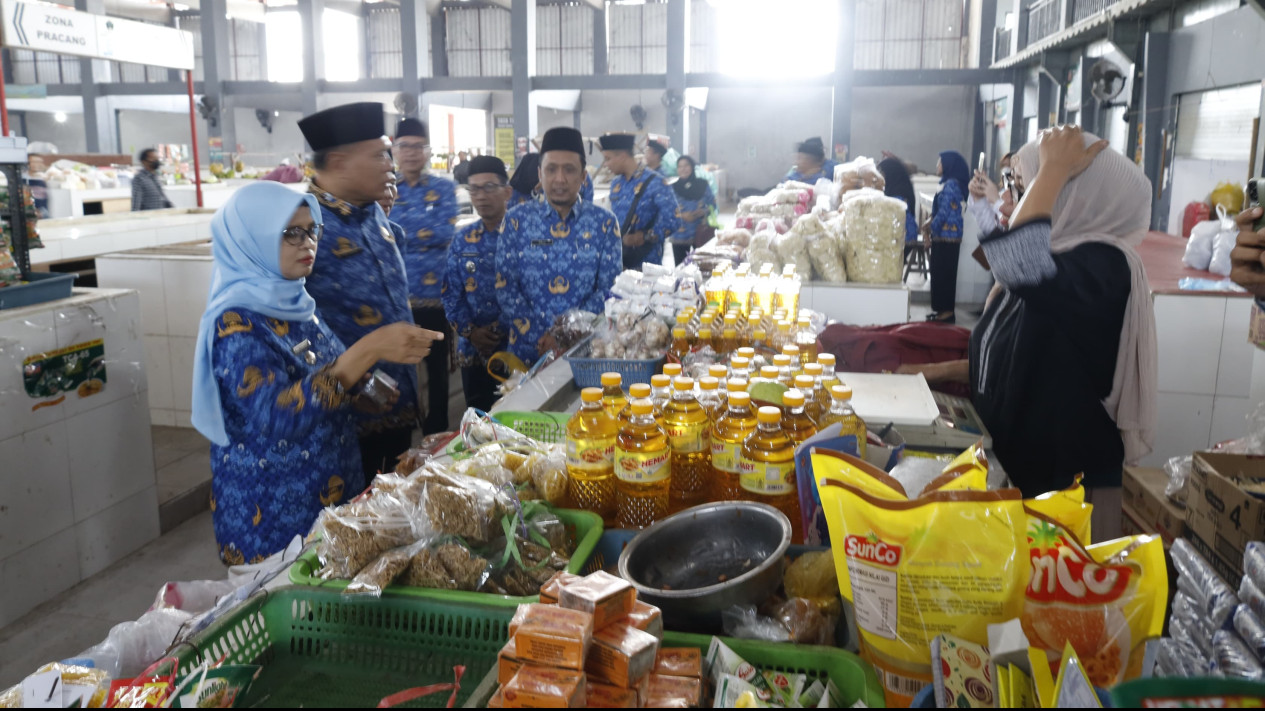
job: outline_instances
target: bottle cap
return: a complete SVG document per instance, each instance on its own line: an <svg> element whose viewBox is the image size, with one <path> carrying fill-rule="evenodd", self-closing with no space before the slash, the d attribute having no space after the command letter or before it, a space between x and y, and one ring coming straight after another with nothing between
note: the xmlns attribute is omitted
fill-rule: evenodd
<svg viewBox="0 0 1265 711"><path fill-rule="evenodd" d="M683 311L676 315L676 323L683 325L688 323L690 316L687 311Z"/></svg>
<svg viewBox="0 0 1265 711"><path fill-rule="evenodd" d="M683 339L687 337L687 330L683 327L678 326L672 329L672 335L674 339Z"/></svg>
<svg viewBox="0 0 1265 711"><path fill-rule="evenodd" d="M632 398L645 398L651 396L651 387L649 384L641 383L631 384L629 391L629 396Z"/></svg>
<svg viewBox="0 0 1265 711"><path fill-rule="evenodd" d="M719 389L719 379L711 376L705 376L699 379L699 384L701 389L706 391Z"/></svg>
<svg viewBox="0 0 1265 711"><path fill-rule="evenodd" d="M748 359L752 358L755 354L755 348L748 346L737 349L736 354L741 357Z"/></svg>
<svg viewBox="0 0 1265 711"><path fill-rule="evenodd" d="M753 340L758 341L763 341L766 339L767 335L766 331L763 329L753 329L752 336ZM754 349L751 350L753 351L752 355L754 355Z"/></svg>
<svg viewBox="0 0 1265 711"><path fill-rule="evenodd" d="M664 374L658 374L651 377L651 384L653 388L661 389L662 388L670 387L671 381L671 376Z"/></svg>
<svg viewBox="0 0 1265 711"><path fill-rule="evenodd" d="M692 390L694 386L693 378L681 376L674 379L673 386L676 391L683 391Z"/></svg>
<svg viewBox="0 0 1265 711"><path fill-rule="evenodd" d="M682 371L682 366L678 363L666 363L662 369L662 373L670 377L674 377L680 375Z"/></svg>
<svg viewBox="0 0 1265 711"><path fill-rule="evenodd" d="M726 381L726 389L731 395L740 392L745 393L749 386L748 380L741 378L734 378Z"/></svg>
<svg viewBox="0 0 1265 711"><path fill-rule="evenodd" d="M792 325L789 320L780 320L777 325L778 331L789 331Z"/></svg>
<svg viewBox="0 0 1265 711"><path fill-rule="evenodd" d="M800 354L800 350L798 346L793 344L788 344L783 347L782 353L789 356L793 358L798 358Z"/></svg>
<svg viewBox="0 0 1265 711"><path fill-rule="evenodd" d="M582 402L590 403L599 402L602 400L603 394L602 388L592 387L582 389L581 397Z"/></svg>
<svg viewBox="0 0 1265 711"><path fill-rule="evenodd" d="M724 319L724 323L726 327L735 326L736 328L738 317L736 312L730 312L725 315Z"/></svg>
<svg viewBox="0 0 1265 711"><path fill-rule="evenodd" d="M806 317L800 317L798 320L798 325L800 328L811 327L811 320Z"/></svg>
<svg viewBox="0 0 1265 711"><path fill-rule="evenodd" d="M774 365L779 368L791 366L792 356L785 354L780 354L773 357L773 361Z"/></svg>
<svg viewBox="0 0 1265 711"><path fill-rule="evenodd" d="M750 360L748 357L740 356L735 356L731 361L731 366L735 369L747 369L750 365Z"/></svg>
<svg viewBox="0 0 1265 711"><path fill-rule="evenodd" d="M622 383L622 377L620 373L616 372L606 372L601 375L601 384L604 386L620 386Z"/></svg>
<svg viewBox="0 0 1265 711"><path fill-rule="evenodd" d="M829 366L834 366L836 363L836 359L835 355L828 353L819 353L816 361L824 367Z"/></svg>
<svg viewBox="0 0 1265 711"><path fill-rule="evenodd" d="M731 392L728 396L728 401L730 406L739 407L745 407L750 405L750 395L745 392Z"/></svg>
<svg viewBox="0 0 1265 711"><path fill-rule="evenodd" d="M800 389L810 390L814 387L815 379L810 375L799 375L794 378L795 386Z"/></svg>
<svg viewBox="0 0 1265 711"><path fill-rule="evenodd" d="M782 398L782 404L787 407L799 407L804 405L805 399L803 392L797 389L791 389L784 392Z"/></svg>
<svg viewBox="0 0 1265 711"><path fill-rule="evenodd" d="M643 398L635 400L631 403L630 407L632 416L652 414L653 410L653 404L648 400Z"/></svg>
<svg viewBox="0 0 1265 711"><path fill-rule="evenodd" d="M758 423L780 423L781 417L781 413L778 408L769 406L759 407L757 414Z"/></svg>
<svg viewBox="0 0 1265 711"><path fill-rule="evenodd" d="M726 366L719 364L714 364L709 366L708 371L708 375L718 379L727 377L728 371Z"/></svg>
<svg viewBox="0 0 1265 711"><path fill-rule="evenodd" d="M728 339L737 339L737 330L734 328L728 328L728 327L723 330L723 338Z"/></svg>
<svg viewBox="0 0 1265 711"><path fill-rule="evenodd" d="M698 337L703 340L710 340L712 337L712 332L710 328L701 328L698 332Z"/></svg>
<svg viewBox="0 0 1265 711"><path fill-rule="evenodd" d="M811 376L820 376L823 372L823 366L819 363L807 363L802 367L805 373Z"/></svg>
<svg viewBox="0 0 1265 711"><path fill-rule="evenodd" d="M777 366L763 366L761 369L760 374L762 378L776 380L779 373Z"/></svg>
<svg viewBox="0 0 1265 711"><path fill-rule="evenodd" d="M851 388L845 385L836 385L831 388L831 394L832 398L840 400L846 400L852 398L853 392Z"/></svg>

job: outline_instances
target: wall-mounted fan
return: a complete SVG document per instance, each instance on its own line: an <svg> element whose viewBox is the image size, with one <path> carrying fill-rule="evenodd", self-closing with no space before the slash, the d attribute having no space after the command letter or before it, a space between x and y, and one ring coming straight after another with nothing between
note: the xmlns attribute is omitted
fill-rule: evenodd
<svg viewBox="0 0 1265 711"><path fill-rule="evenodd" d="M630 117L638 130L644 129L644 124L647 117L647 113L643 106L637 104L630 107Z"/></svg>
<svg viewBox="0 0 1265 711"><path fill-rule="evenodd" d="M1102 103L1109 103L1123 92L1126 81L1125 72L1117 65L1106 59L1100 59L1090 69L1091 94Z"/></svg>

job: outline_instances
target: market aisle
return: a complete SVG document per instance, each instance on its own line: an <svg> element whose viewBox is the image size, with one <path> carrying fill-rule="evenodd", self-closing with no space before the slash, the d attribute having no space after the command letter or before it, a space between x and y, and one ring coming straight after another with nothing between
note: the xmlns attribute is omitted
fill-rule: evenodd
<svg viewBox="0 0 1265 711"><path fill-rule="evenodd" d="M0 689L19 682L42 664L73 656L102 641L116 623L138 619L150 606L164 582L225 578L227 569L218 560L209 510L180 525L113 566L39 606L17 621L0 631ZM21 581L6 581L17 585Z"/></svg>

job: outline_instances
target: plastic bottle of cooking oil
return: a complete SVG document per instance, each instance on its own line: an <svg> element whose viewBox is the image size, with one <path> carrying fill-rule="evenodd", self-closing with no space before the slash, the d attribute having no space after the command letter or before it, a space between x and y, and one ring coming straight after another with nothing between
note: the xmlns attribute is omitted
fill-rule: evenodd
<svg viewBox="0 0 1265 711"><path fill-rule="evenodd" d="M735 356L730 363L729 377L746 380L750 378L751 371L749 358L742 356Z"/></svg>
<svg viewBox="0 0 1265 711"><path fill-rule="evenodd" d="M766 329L759 327L752 329L751 342L754 350L758 352L766 352L769 348L769 346Z"/></svg>
<svg viewBox="0 0 1265 711"><path fill-rule="evenodd" d="M704 293L708 306L718 308L723 307L726 297L727 283L725 267L724 266L713 269L711 276L704 284Z"/></svg>
<svg viewBox="0 0 1265 711"><path fill-rule="evenodd" d="M658 374L651 377L650 392L644 397L649 397L654 405L658 417L662 416L663 409L671 398L671 376L664 374Z"/></svg>
<svg viewBox="0 0 1265 711"><path fill-rule="evenodd" d="M758 274L754 281L751 298L754 306L766 312L772 309L774 302L776 287L772 272L772 265L767 263L760 266Z"/></svg>
<svg viewBox="0 0 1265 711"><path fill-rule="evenodd" d="M749 387L749 380L738 378L730 378L726 384L726 390L729 395L736 392L747 392Z"/></svg>
<svg viewBox="0 0 1265 711"><path fill-rule="evenodd" d="M629 386L629 405L627 405L620 411L615 419L617 426L621 427L631 419L631 415L630 404L632 400L642 398L651 398L651 386L644 383L635 383ZM662 413L660 409L656 408L655 413L656 418L661 422L662 418Z"/></svg>
<svg viewBox="0 0 1265 711"><path fill-rule="evenodd" d="M676 317L675 327L679 327L685 329L687 337L691 337L692 325L691 313L687 310L682 310Z"/></svg>
<svg viewBox="0 0 1265 711"><path fill-rule="evenodd" d="M731 355L738 346L739 342L738 332L736 328L726 327L723 332L722 338L720 342L720 346L717 350L718 354L725 356Z"/></svg>
<svg viewBox="0 0 1265 711"><path fill-rule="evenodd" d="M684 327L677 326L672 329L672 340L670 348L672 355L679 359L684 359L688 354L690 350L690 344L688 336L688 332Z"/></svg>
<svg viewBox="0 0 1265 711"><path fill-rule="evenodd" d="M693 393L694 381L687 377L674 378L672 398L664 410L664 425L671 443L672 463L671 509L676 510L691 507L703 501L710 476L710 417Z"/></svg>
<svg viewBox="0 0 1265 711"><path fill-rule="evenodd" d="M796 273L794 265L788 264L784 269L780 279L776 279L775 298L775 303L786 309L791 318L796 318L798 311L798 307L801 285L801 277Z"/></svg>
<svg viewBox="0 0 1265 711"><path fill-rule="evenodd" d="M793 360L791 355L783 354L775 355L772 362L778 371L778 382L788 387L792 387L797 362Z"/></svg>
<svg viewBox="0 0 1265 711"><path fill-rule="evenodd" d="M794 375L798 375L802 371L803 359L802 353L795 343L790 343L783 346L781 353L791 357Z"/></svg>
<svg viewBox="0 0 1265 711"><path fill-rule="evenodd" d="M714 421L723 414L725 403L724 396L720 388L720 382L717 378L710 376L705 376L699 379L699 392L697 396L698 401L708 415L710 420Z"/></svg>
<svg viewBox="0 0 1265 711"><path fill-rule="evenodd" d="M779 383L779 370L777 366L773 365L768 365L761 368L759 375L751 379L750 384L753 385L764 382Z"/></svg>
<svg viewBox="0 0 1265 711"><path fill-rule="evenodd" d="M729 370L724 364L713 364L708 366L708 376L716 379L718 383L718 387L723 388L725 383L728 379L729 375Z"/></svg>
<svg viewBox="0 0 1265 711"><path fill-rule="evenodd" d="M745 346L738 349L735 353L736 356L746 358L749 360L755 355L755 349L751 346Z"/></svg>
<svg viewBox="0 0 1265 711"><path fill-rule="evenodd" d="M818 351L817 336L812 329L810 319L805 317L798 319L797 326L795 333L795 343L799 348L804 362L810 362L815 361Z"/></svg>
<svg viewBox="0 0 1265 711"><path fill-rule="evenodd" d="M842 384L836 376L836 358L834 354L818 352L817 361L823 368L822 374L823 386L827 391L834 386Z"/></svg>
<svg viewBox="0 0 1265 711"><path fill-rule="evenodd" d="M740 481L744 499L771 505L783 512L790 520L792 528L792 542L802 542L802 526L796 480L794 458L794 444L781 425L781 414L777 407L760 407L757 416L757 428L744 440L740 457Z"/></svg>
<svg viewBox="0 0 1265 711"><path fill-rule="evenodd" d="M816 384L817 380L810 375L802 373L794 378L794 388L802 393L805 399L804 410L807 415L814 423L818 422L822 414L826 411L817 400Z"/></svg>
<svg viewBox="0 0 1265 711"><path fill-rule="evenodd" d="M622 375L617 372L606 372L601 375L601 382L603 393L603 407L609 416L613 419L617 417L627 404L628 400L622 388Z"/></svg>
<svg viewBox="0 0 1265 711"><path fill-rule="evenodd" d="M776 330L769 345L776 351L780 353L786 345L793 343L792 325L790 321L784 319L777 322Z"/></svg>
<svg viewBox="0 0 1265 711"><path fill-rule="evenodd" d="M867 435L867 425L856 413L851 404L852 389L844 385L836 385L830 389L832 401L830 409L822 417L820 423L822 429L837 422L842 423L841 434L856 436L858 445L858 453L861 458L866 457Z"/></svg>
<svg viewBox="0 0 1265 711"><path fill-rule="evenodd" d="M756 430L756 416L751 408L750 397L746 392L731 392L726 410L713 425L711 445L713 478L711 497L713 501L731 501L744 499L740 473L740 461L744 441Z"/></svg>
<svg viewBox="0 0 1265 711"><path fill-rule="evenodd" d="M678 363L665 363L661 370L663 374L673 378L680 376L683 371L682 365Z"/></svg>
<svg viewBox="0 0 1265 711"><path fill-rule="evenodd" d="M616 440L614 464L616 479L615 495L617 514L616 525L621 528L640 529L666 516L669 509L669 494L672 479L671 452L667 435L655 418L653 405L647 398L633 400L630 406L631 420L622 426Z"/></svg>
<svg viewBox="0 0 1265 711"><path fill-rule="evenodd" d="M783 392L782 405L783 403L782 428L796 446L817 433L818 429L815 421L807 414L806 407L807 398L805 392L796 388Z"/></svg>
<svg viewBox="0 0 1265 711"><path fill-rule="evenodd" d="M603 406L603 391L599 388L584 388L581 394L581 407L567 422L567 472L571 481L570 493L578 508L600 514L606 521L613 521L615 513L614 449L619 426L606 413Z"/></svg>
<svg viewBox="0 0 1265 711"><path fill-rule="evenodd" d="M705 326L699 328L696 344L699 348L706 347L713 347L714 351L713 334L712 328Z"/></svg>
<svg viewBox="0 0 1265 711"><path fill-rule="evenodd" d="M828 389L825 385L823 375L823 368L820 363L813 363L804 364L803 375L810 376L813 380L811 402L816 404L815 409L810 406L810 414L817 412L813 419L817 420L829 410L831 403L831 397Z"/></svg>

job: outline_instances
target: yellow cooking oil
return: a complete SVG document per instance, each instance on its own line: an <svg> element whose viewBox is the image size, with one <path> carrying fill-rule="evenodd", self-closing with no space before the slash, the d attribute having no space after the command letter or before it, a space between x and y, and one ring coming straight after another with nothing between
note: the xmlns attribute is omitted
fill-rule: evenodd
<svg viewBox="0 0 1265 711"><path fill-rule="evenodd" d="M739 338L737 329L727 327L723 330L721 339L716 350L718 355L725 356L729 356L739 345Z"/></svg>
<svg viewBox="0 0 1265 711"><path fill-rule="evenodd" d="M778 372L777 379L780 383L788 387L793 387L793 379L796 373L797 361L793 359L793 356L784 353L774 356L773 363Z"/></svg>
<svg viewBox="0 0 1265 711"><path fill-rule="evenodd" d="M646 527L667 515L669 508L669 494L672 477L671 459L672 453L666 433L656 420L652 403L647 398L638 398L630 404L631 419L620 428L616 441L614 463L616 482L615 496L617 513L616 524L619 528L637 529Z"/></svg>
<svg viewBox="0 0 1265 711"><path fill-rule="evenodd" d="M717 377L705 376L699 379L699 391L697 397L699 403L707 413L709 418L713 422L723 414L726 402L725 393L721 388L721 382Z"/></svg>
<svg viewBox="0 0 1265 711"><path fill-rule="evenodd" d="M809 374L803 373L794 378L794 388L802 393L805 400L804 405L805 412L814 423L818 422L828 408L822 408L817 398L815 387L817 380Z"/></svg>
<svg viewBox="0 0 1265 711"><path fill-rule="evenodd" d="M750 396L744 392L730 392L727 409L716 421L712 428L711 451L711 464L713 472L712 490L709 497L714 501L731 501L744 499L740 478L740 462L743 443L756 429L756 416L751 407Z"/></svg>
<svg viewBox="0 0 1265 711"><path fill-rule="evenodd" d="M802 374L811 377L813 381L810 400L815 406L809 408L810 414L814 414L814 419L820 422L820 417L829 410L831 403L831 397L828 388L825 383L823 366L819 363L813 362L804 365Z"/></svg>
<svg viewBox="0 0 1265 711"><path fill-rule="evenodd" d="M672 341L670 347L670 353L679 360L683 359L690 353L690 342L687 329L681 326L677 326L672 329Z"/></svg>
<svg viewBox="0 0 1265 711"><path fill-rule="evenodd" d="M673 380L673 394L663 413L664 425L670 441L672 454L671 510L678 510L703 503L710 478L710 417L694 395L694 380L687 377L678 377Z"/></svg>
<svg viewBox="0 0 1265 711"><path fill-rule="evenodd" d="M599 388L584 388L581 393L581 407L567 422L567 470L570 481L570 494L577 507L601 515L605 521L613 522L615 515L615 494L614 455L618 426L614 420L607 415L603 406L603 391Z"/></svg>
<svg viewBox="0 0 1265 711"><path fill-rule="evenodd" d="M829 353L819 353L816 360L822 366L822 370L823 387L828 390L834 386L842 384L836 374L836 355Z"/></svg>
<svg viewBox="0 0 1265 711"><path fill-rule="evenodd" d="M794 462L794 444L781 425L781 414L777 407L765 406L757 411L757 427L744 441L739 459L740 481L742 499L772 505L786 515L791 521L793 543L802 543L802 528Z"/></svg>
<svg viewBox="0 0 1265 711"><path fill-rule="evenodd" d="M810 319L802 317L798 319L794 337L794 341L800 352L802 361L806 363L816 361L818 350L817 334L813 331Z"/></svg>
<svg viewBox="0 0 1265 711"><path fill-rule="evenodd" d="M622 409L616 418L617 427L621 427L631 419L631 411L630 406L632 400L643 398L649 399L654 402L651 385L643 383L635 383L629 386L629 404ZM656 406L654 411L656 419L661 421L662 415L661 409Z"/></svg>
<svg viewBox="0 0 1265 711"><path fill-rule="evenodd" d="M817 433L818 429L816 423L809 415L806 410L806 404L807 400L805 392L796 387L785 392L782 397L783 413L781 422L783 431L788 435L794 444L798 445Z"/></svg>
<svg viewBox="0 0 1265 711"><path fill-rule="evenodd" d="M650 389L648 394L644 396L650 398L655 407L657 417L661 417L664 408L667 404L671 397L671 377L664 374L659 374L651 377Z"/></svg>
<svg viewBox="0 0 1265 711"><path fill-rule="evenodd" d="M606 372L601 375L601 384L603 392L603 407L610 418L617 418L620 412L626 407L628 400L622 388L622 375L617 372Z"/></svg>
<svg viewBox="0 0 1265 711"><path fill-rule="evenodd" d="M835 385L830 390L832 401L830 409L822 416L819 426L822 430L836 422L841 423L841 434L855 436L857 440L858 453L861 458L866 457L867 435L867 425L854 410L851 403L853 392L851 388L845 385Z"/></svg>

